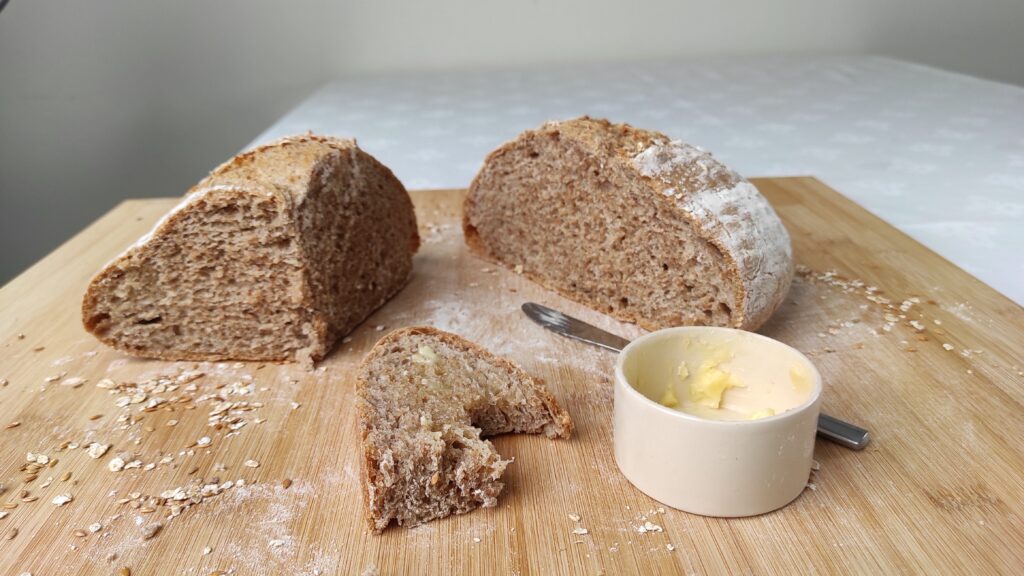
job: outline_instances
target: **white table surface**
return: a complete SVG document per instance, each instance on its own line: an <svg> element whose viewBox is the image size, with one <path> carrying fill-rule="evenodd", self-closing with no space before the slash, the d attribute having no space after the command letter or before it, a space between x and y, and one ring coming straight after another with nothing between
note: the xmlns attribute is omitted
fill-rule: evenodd
<svg viewBox="0 0 1024 576"><path fill-rule="evenodd" d="M802 56L688 60L481 72L410 73L342 79L326 85L264 132L252 145L285 135L308 131L357 138L361 147L390 167L409 189L466 187L489 151L522 131L550 119L564 119L586 114L654 129L705 148L746 176L813 175L1011 298L1024 305L1024 88L991 82L890 59L868 56L806 57Z"/></svg>

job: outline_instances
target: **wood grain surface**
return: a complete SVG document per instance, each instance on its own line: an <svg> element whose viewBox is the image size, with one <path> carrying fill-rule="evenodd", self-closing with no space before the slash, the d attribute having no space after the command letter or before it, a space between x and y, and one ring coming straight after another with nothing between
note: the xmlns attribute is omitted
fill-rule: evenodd
<svg viewBox="0 0 1024 576"><path fill-rule="evenodd" d="M462 191L413 192L424 241L411 284L356 331L311 373L293 365L172 363L128 358L95 342L80 326L79 301L90 275L144 233L176 200L126 201L0 291L0 537L0 574L83 574L259 574L428 574L1021 573L1024 567L1024 309L810 177L755 180L788 225L801 269L785 305L761 331L811 355L825 377L824 411L870 428L874 444L859 454L819 441L814 455L820 466L803 495L781 511L745 519L706 518L668 509L634 489L617 471L612 454L610 371L615 355L548 334L518 313L522 301L540 301L631 338L642 333L564 299L466 253L459 225ZM420 323L463 334L544 378L575 419L578 433L568 442L533 436L504 436L493 439L500 453L514 457L498 506L411 529L391 528L378 537L368 533L362 517L353 402L353 368L378 338L391 329ZM175 500L174 489L211 483L220 482L202 498ZM204 374L193 381L153 387L159 376L175 377L190 369ZM112 445L97 459L84 449L92 443ZM116 457L139 468L109 470ZM52 500L62 494L74 499L58 507ZM647 521L660 529L640 532Z"/></svg>

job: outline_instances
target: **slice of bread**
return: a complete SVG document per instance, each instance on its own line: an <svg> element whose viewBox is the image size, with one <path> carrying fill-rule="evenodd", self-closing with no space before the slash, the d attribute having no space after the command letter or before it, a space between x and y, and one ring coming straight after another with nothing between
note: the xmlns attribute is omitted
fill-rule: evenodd
<svg viewBox="0 0 1024 576"><path fill-rule="evenodd" d="M419 240L411 197L389 169L358 148L355 141L305 135L286 138L239 155L217 168L191 190L183 202L164 217L151 232L108 265L90 282L82 303L84 327L108 345L134 355L174 360L314 360L323 357L338 338L349 332L408 282Z"/></svg>
<svg viewBox="0 0 1024 576"><path fill-rule="evenodd" d="M651 330L680 325L717 325L756 330L782 302L792 279L793 265L789 235L773 209L752 184L699 148L675 141L659 133L585 117L563 122L552 122L523 134L492 152L471 184L465 203L463 227L467 244L476 253L522 272L525 276L576 301Z"/></svg>
<svg viewBox="0 0 1024 576"><path fill-rule="evenodd" d="M543 433L551 438L569 438L573 427L569 416L558 404L540 379L532 377L512 363L459 336L428 327L413 327L393 331L378 342L360 365L356 390L362 452L361 476L369 526L378 533L393 520L402 526L413 526L438 518L495 505L503 485L499 478L511 460L503 459L484 436L506 433Z"/></svg>

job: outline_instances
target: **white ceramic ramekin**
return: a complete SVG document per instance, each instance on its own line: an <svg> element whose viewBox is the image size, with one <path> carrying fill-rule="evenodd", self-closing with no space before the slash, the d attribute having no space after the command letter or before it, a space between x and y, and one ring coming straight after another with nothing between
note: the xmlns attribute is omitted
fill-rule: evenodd
<svg viewBox="0 0 1024 576"><path fill-rule="evenodd" d="M677 327L653 332L634 341L622 350L615 367L614 409L614 454L620 470L637 488L663 504L685 511L708 516L733 517L756 515L778 509L795 499L805 488L811 468L822 389L820 374L806 356L785 344L757 334L734 329L707 327ZM660 404L635 388L638 384L656 398L684 356L682 341L686 338L712 344L726 343L734 351L728 370L749 387L765 382L775 386L797 365L807 379L807 399L788 410L763 419L735 421L707 420Z"/></svg>

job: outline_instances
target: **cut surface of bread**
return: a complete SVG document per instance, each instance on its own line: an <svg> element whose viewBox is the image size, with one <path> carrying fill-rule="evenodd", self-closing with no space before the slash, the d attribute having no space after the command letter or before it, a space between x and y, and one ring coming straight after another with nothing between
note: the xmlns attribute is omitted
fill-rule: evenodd
<svg viewBox="0 0 1024 576"><path fill-rule="evenodd" d="M344 336L407 283L419 241L411 198L391 171L356 146L355 141L309 135L286 138L241 154L215 169L146 235L107 266L89 283L81 309L86 329L108 345L137 356L177 360L315 360L324 357L338 337Z"/></svg>
<svg viewBox="0 0 1024 576"><path fill-rule="evenodd" d="M459 336L428 327L413 327L393 331L378 342L360 365L356 389L362 452L361 475L368 523L378 533L394 521L403 526L413 526L438 518L495 505L503 485L499 478L511 460L504 459L483 436L510 433L542 433L551 438L570 436L573 426L568 414L559 406L542 381L531 376L518 367Z"/></svg>
<svg viewBox="0 0 1024 576"><path fill-rule="evenodd" d="M794 273L789 235L773 209L752 184L699 148L675 141L660 133L585 117L562 122L551 122L523 134L492 152L471 184L464 206L464 235L469 248L483 257L522 271L525 276L576 301L651 330L680 325L717 325L754 330L782 303Z"/></svg>

